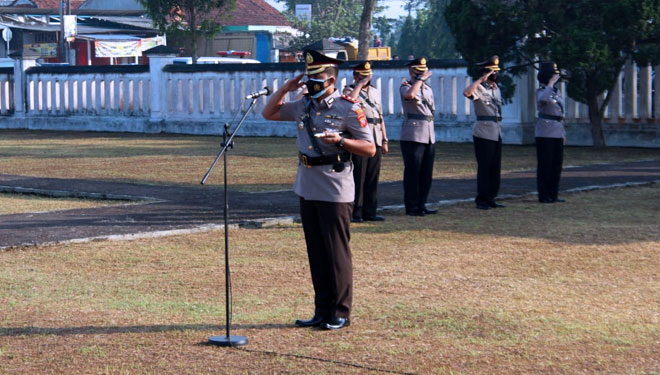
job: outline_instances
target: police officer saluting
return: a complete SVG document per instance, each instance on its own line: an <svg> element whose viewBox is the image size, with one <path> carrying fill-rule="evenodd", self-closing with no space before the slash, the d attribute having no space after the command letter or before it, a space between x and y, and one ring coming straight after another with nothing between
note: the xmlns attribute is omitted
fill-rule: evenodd
<svg viewBox="0 0 660 375"><path fill-rule="evenodd" d="M400 88L400 93L405 117L401 130L400 142L404 165L404 202L407 216L420 216L437 213L437 210L428 209L425 205L427 201L432 182L432 176L435 153L434 145L435 141L434 120L434 97L432 89L426 81L432 75L426 64L426 58L422 57L413 60L408 64L410 79L403 82Z"/></svg>
<svg viewBox="0 0 660 375"><path fill-rule="evenodd" d="M367 61L354 66L353 71L354 82L344 88L344 94L350 98L359 102L364 111L376 145L376 154L372 157L353 155L352 160L354 165L355 199L352 218L352 222L373 221L383 221L385 217L377 215L377 191L382 155L388 153L388 141L382 113L382 103L380 91L371 85L372 74L371 63Z"/></svg>
<svg viewBox="0 0 660 375"><path fill-rule="evenodd" d="M538 119L536 124L535 133L537 156L537 178L538 198L540 203L547 203L564 202L558 198L558 192L563 160L563 147L565 140L564 115L564 100L560 92L555 86L560 77L560 72L554 62L541 62L539 68L539 72L537 76L540 86L536 92L536 100L538 111Z"/></svg>
<svg viewBox="0 0 660 375"><path fill-rule="evenodd" d="M296 121L298 126L297 145L299 153L299 162L297 175L294 185L294 191L300 198L300 209L315 296L315 315L309 320L297 320L294 324L304 327L320 327L324 329L339 329L349 325L352 301L352 262L349 244L350 236L349 228L354 198L354 186L350 153L372 157L375 153L372 135L363 110L357 102L341 96L335 87L340 61L308 49L304 54L306 65L306 73L297 76L283 84L269 99L262 112L264 118L277 121ZM301 99L284 103L285 95L306 85L308 93ZM304 75L308 76L306 82L301 81Z"/></svg>
<svg viewBox="0 0 660 375"><path fill-rule="evenodd" d="M498 56L494 56L489 59L476 65L481 68L482 76L464 90L464 96L472 100L476 116L476 120L472 130L476 157L478 165L477 176L477 194L475 201L477 209L489 209L503 206L495 201L500 185L501 159L502 140L501 136L502 104L501 92L497 84L497 76L500 69Z"/></svg>

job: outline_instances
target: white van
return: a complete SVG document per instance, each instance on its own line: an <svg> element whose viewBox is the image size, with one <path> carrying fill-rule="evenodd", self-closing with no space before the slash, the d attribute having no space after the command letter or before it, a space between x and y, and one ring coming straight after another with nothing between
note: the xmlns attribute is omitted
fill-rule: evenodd
<svg viewBox="0 0 660 375"><path fill-rule="evenodd" d="M199 57L196 64L251 64L260 63L260 61L253 59L244 58L228 57ZM192 57L178 57L173 60L173 64L192 64Z"/></svg>

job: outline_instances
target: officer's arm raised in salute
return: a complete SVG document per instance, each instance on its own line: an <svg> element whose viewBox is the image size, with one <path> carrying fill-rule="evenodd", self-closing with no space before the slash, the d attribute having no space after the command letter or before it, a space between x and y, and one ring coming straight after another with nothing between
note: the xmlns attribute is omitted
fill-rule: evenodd
<svg viewBox="0 0 660 375"><path fill-rule="evenodd" d="M432 74L431 70L425 70L422 74L418 75L414 82L409 86L407 91L403 93L403 99L408 100L414 100L418 92L423 84Z"/></svg>
<svg viewBox="0 0 660 375"><path fill-rule="evenodd" d="M306 84L300 81L305 74L300 74L287 82L273 94L266 104L262 111L262 115L266 120L282 121L281 114L281 110L286 93L297 90ZM374 155L376 151L374 143L365 140L345 138L337 133L327 133L325 136L318 138L327 144L340 144L343 149L351 153L370 157ZM320 101L335 91L334 85L336 80L335 76L331 74L327 70L316 74L308 75L308 79L315 79L327 83L325 94L315 99Z"/></svg>
<svg viewBox="0 0 660 375"><path fill-rule="evenodd" d="M492 70L490 70L487 72L478 79L476 80L469 86L464 90L463 95L467 98L472 98L474 93L479 85L486 81L489 76L495 72Z"/></svg>

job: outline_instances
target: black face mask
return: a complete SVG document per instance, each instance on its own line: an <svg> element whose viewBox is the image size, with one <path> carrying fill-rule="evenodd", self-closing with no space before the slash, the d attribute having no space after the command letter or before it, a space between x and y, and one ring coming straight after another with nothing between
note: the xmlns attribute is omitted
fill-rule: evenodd
<svg viewBox="0 0 660 375"><path fill-rule="evenodd" d="M307 89L310 96L315 99L323 95L321 94L326 91L325 82L328 80L312 79L308 79L305 84L306 84Z"/></svg>
<svg viewBox="0 0 660 375"><path fill-rule="evenodd" d="M488 80L492 81L493 82L497 82L498 77L498 73L496 72L495 72L490 75L489 74Z"/></svg>

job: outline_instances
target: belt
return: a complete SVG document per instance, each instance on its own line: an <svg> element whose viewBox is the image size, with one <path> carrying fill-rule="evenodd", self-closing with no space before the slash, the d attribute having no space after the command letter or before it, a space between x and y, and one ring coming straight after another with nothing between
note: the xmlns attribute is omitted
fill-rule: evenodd
<svg viewBox="0 0 660 375"><path fill-rule="evenodd" d="M406 115L407 119L418 120L434 121L434 117L433 116L429 116L416 114L408 114Z"/></svg>
<svg viewBox="0 0 660 375"><path fill-rule="evenodd" d="M348 152L326 155L315 157L308 156L299 152L299 159L302 164L308 168L318 165L332 165L349 161L352 155Z"/></svg>
<svg viewBox="0 0 660 375"><path fill-rule="evenodd" d="M477 116L477 121L487 121L500 122L502 121L502 117L498 116Z"/></svg>
<svg viewBox="0 0 660 375"><path fill-rule="evenodd" d="M557 116L540 113L538 113L538 118L540 119L544 119L558 121L563 121L565 117L561 116Z"/></svg>
<svg viewBox="0 0 660 375"><path fill-rule="evenodd" d="M382 122L382 118L367 118L367 122L371 124L380 124Z"/></svg>

